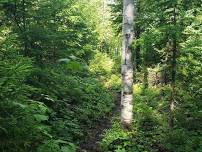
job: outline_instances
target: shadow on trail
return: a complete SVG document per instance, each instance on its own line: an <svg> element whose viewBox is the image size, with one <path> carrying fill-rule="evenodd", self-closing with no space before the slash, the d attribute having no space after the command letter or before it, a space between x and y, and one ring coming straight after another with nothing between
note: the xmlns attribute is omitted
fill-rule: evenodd
<svg viewBox="0 0 202 152"><path fill-rule="evenodd" d="M111 128L112 124L113 117L118 116L120 113L120 106L121 94L120 92L116 92L115 94L114 92L114 103L115 105L110 114L105 118L98 120L92 128L89 128L88 132L89 134L89 138L81 144L80 145L80 152L102 152L100 145L100 143L106 130Z"/></svg>

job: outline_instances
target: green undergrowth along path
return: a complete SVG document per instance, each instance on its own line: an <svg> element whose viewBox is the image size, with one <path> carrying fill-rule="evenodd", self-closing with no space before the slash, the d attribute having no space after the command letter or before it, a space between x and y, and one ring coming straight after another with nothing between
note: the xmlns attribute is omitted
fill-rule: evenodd
<svg viewBox="0 0 202 152"><path fill-rule="evenodd" d="M106 131L102 140L101 145L103 152L174 152L190 152L194 151L201 152L201 132L194 133L194 128L191 132L185 125L183 128L176 127L171 130L167 124L168 118L168 113L167 109L170 97L169 94L170 91L169 88L163 87L153 87L145 89L142 84L135 84L134 87L134 122L132 127L130 131L125 131L121 125L120 120L115 119L112 124L112 128L107 130ZM181 120L179 113L179 111L176 111L176 119L178 119L178 123L181 123L185 120Z"/></svg>
<svg viewBox="0 0 202 152"><path fill-rule="evenodd" d="M126 152L202 152L202 31L202 0L157 0L44 0L0 0L0 152ZM121 77L125 75L121 66L122 37L126 43L133 33L126 31L126 35L122 35L123 18L130 14L123 15L123 9L129 9L129 13L135 6L134 21L130 23L130 30L134 29L135 36L131 45L126 47L133 52L126 55L125 61L131 57L134 64L128 65L129 73L134 69L133 105L133 122L131 128L127 131L123 129L120 121L121 107L120 103L122 83ZM132 75L125 81L131 86ZM130 2L129 7L123 7L123 2ZM128 93L132 93L130 86ZM131 107L129 104L125 106Z"/></svg>

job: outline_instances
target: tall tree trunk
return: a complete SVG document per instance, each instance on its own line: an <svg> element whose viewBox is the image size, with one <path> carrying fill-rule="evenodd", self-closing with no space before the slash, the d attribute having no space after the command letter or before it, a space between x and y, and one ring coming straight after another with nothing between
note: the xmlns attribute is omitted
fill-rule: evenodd
<svg viewBox="0 0 202 152"><path fill-rule="evenodd" d="M134 20L134 4L133 0L123 0L123 38L122 61L122 81L123 89L122 87L121 108L121 121L124 128L130 128L131 125L133 120L133 72L132 55L131 46L134 36L134 30L133 26Z"/></svg>
<svg viewBox="0 0 202 152"><path fill-rule="evenodd" d="M28 56L29 55L28 46L27 40L28 40L27 36L27 32L26 17L26 6L25 2L26 4L25 0L22 0L22 4L23 16L22 17L23 29L24 35L23 33L24 41L24 52L25 56Z"/></svg>
<svg viewBox="0 0 202 152"><path fill-rule="evenodd" d="M144 75L143 82L144 89L147 89L149 86L148 78L149 72L146 65L144 65L143 70Z"/></svg>
<svg viewBox="0 0 202 152"><path fill-rule="evenodd" d="M141 58L141 53L140 55L141 48L139 44L136 46L135 52L135 56L134 67L137 72L141 71L140 70ZM140 7L139 0L135 0L135 18L138 19L140 10ZM139 25L137 23L135 26L135 35L136 39L139 39L140 38L141 30Z"/></svg>
<svg viewBox="0 0 202 152"><path fill-rule="evenodd" d="M173 36L172 45L172 62L171 69L172 67L171 80L171 85L172 89L170 103L169 119L169 124L170 128L173 128L174 124L174 114L173 114L175 106L175 93L176 77L176 67L177 63L176 59L177 55L177 40L176 35ZM173 25L177 26L176 25L176 8L175 6L173 13L174 18L173 19Z"/></svg>
<svg viewBox="0 0 202 152"><path fill-rule="evenodd" d="M135 50L135 60L136 64L134 65L137 67L135 67L138 72L140 71L141 58L141 54L140 53L141 49L140 45L138 45ZM139 26L136 26L136 33L135 31L136 35L136 38L139 39L140 37L140 33L141 35Z"/></svg>

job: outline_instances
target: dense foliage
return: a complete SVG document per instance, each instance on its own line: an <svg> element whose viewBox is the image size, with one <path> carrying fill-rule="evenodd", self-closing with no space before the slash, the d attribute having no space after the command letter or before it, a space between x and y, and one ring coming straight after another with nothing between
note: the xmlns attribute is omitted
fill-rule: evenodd
<svg viewBox="0 0 202 152"><path fill-rule="evenodd" d="M121 0L109 1L99 0L0 0L0 151L5 152L66 152L89 151L81 147L90 140L96 129L101 135L94 135L99 139L101 151L106 152L202 152L202 146L202 49L202 0L157 0L134 0L136 8L134 26L136 37L132 45L134 62L134 121L130 130L124 130L120 124L119 113L119 107L121 84L121 69L120 65L122 14L123 5ZM106 127L100 132L100 123L106 123ZM108 125L110 120L112 125ZM96 150L88 150L94 152Z"/></svg>
<svg viewBox="0 0 202 152"><path fill-rule="evenodd" d="M135 0L136 8L135 17L136 15L135 26L136 39L133 46L136 69L135 77L136 81L134 88L134 123L131 130L127 132L123 130L119 122L115 120L111 129L106 132L101 145L104 151L130 152L158 152L162 151L171 152L191 152L195 151L200 152L202 148L201 138L202 138L201 110L202 106L201 101L201 86L202 53L201 42L201 7L201 1L197 1L175 0L171 1L163 0L158 1L148 0ZM113 12L112 15L116 31L120 34L120 30L121 21L122 1L117 1L112 7Z"/></svg>
<svg viewBox="0 0 202 152"><path fill-rule="evenodd" d="M106 63L99 62L99 68L96 65L100 55L109 64L114 62L106 55L100 53L97 55L96 50L100 48L99 43L101 34L98 30L105 30L104 26L97 28L95 24L96 19L88 15L102 2L91 1L92 8L86 1L50 0L52 1L23 1L25 0L15 1L6 0L0 2L0 65L0 128L0 151L11 152L37 152L72 152L76 151L81 143L89 138L88 130L93 127L95 122L102 118L103 119L110 113L113 106L113 99L112 94L107 90L113 86L105 86L105 83L96 78L97 72L103 73L103 78L106 77L104 73L107 71L107 77L112 76L112 66L104 68ZM95 12L95 14L98 20L100 11Z"/></svg>

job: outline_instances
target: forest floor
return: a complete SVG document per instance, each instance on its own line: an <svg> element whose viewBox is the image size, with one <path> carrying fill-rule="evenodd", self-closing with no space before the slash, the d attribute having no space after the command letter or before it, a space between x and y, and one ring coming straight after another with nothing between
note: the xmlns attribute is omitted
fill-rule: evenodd
<svg viewBox="0 0 202 152"><path fill-rule="evenodd" d="M119 92L114 94L114 100L115 104L114 108L113 108L111 113L105 118L98 120L93 127L94 128L89 128L89 136L88 140L84 142L80 145L81 151L82 152L101 152L101 150L100 143L103 137L103 135L105 132L105 130L110 129L112 125L112 122L113 118L117 117L120 112L120 107L121 93Z"/></svg>

